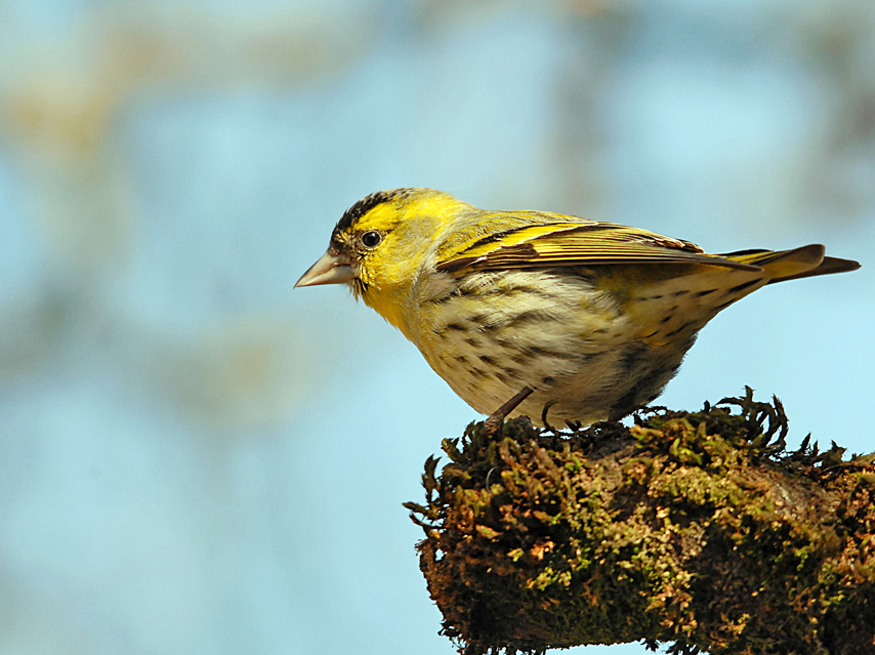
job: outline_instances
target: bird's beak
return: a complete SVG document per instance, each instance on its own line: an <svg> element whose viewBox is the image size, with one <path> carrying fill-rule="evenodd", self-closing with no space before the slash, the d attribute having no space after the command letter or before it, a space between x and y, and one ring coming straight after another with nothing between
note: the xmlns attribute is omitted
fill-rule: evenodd
<svg viewBox="0 0 875 655"><path fill-rule="evenodd" d="M339 284L351 281L356 274L347 259L339 255L327 252L309 268L296 283L294 287L300 287L329 284Z"/></svg>

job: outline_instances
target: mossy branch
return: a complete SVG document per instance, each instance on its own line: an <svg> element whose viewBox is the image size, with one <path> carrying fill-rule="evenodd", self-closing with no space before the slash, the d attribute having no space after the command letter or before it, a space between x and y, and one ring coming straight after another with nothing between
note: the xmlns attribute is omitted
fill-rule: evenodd
<svg viewBox="0 0 875 655"><path fill-rule="evenodd" d="M525 418L507 422L493 434L480 423L470 425L462 439L445 440L443 447L450 460L437 476L437 459L429 458L424 476L427 504L406 504L427 535L418 548L429 591L444 615L443 630L468 655L503 651L542 652L550 648L641 641L654 648L661 642L673 643L668 653L839 655L875 654L875 459L872 455L844 460L844 450L835 445L823 453L807 439L797 451L785 450L787 421L779 401L756 403L749 388L746 398L726 399L695 414L658 409L640 413L631 427L612 422L566 433L536 429Z"/></svg>

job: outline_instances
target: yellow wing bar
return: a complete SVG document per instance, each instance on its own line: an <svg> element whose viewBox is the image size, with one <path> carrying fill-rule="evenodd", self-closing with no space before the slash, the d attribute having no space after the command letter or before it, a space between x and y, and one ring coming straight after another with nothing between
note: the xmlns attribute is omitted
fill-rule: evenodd
<svg viewBox="0 0 875 655"><path fill-rule="evenodd" d="M537 268L559 266L583 266L629 264L701 264L748 270L762 270L759 266L708 254L694 244L634 228L607 223L586 222L527 225L486 237L453 254L438 265L438 270L449 272L468 270L486 270L506 268Z"/></svg>

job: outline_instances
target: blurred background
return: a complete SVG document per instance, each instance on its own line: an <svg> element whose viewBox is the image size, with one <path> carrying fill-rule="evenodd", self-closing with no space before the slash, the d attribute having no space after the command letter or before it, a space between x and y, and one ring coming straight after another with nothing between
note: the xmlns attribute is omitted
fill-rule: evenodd
<svg viewBox="0 0 875 655"><path fill-rule="evenodd" d="M794 445L808 433L858 452L875 450L868 418L875 382L873 246L875 242L875 4L868 0L516 0L183 0L0 0L0 653L452 654L418 569L414 546L421 534L400 503L423 498L419 480L424 460L475 417L400 335L341 288L292 289L295 281L324 250L334 223L352 202L377 189L416 185L440 188L481 207L547 209L638 226L696 242L713 251L826 243L831 254L864 262L859 272L768 287L710 323L660 403L690 410L753 386L761 400L777 393L787 406ZM642 644L573 649L586 655L644 653Z"/></svg>

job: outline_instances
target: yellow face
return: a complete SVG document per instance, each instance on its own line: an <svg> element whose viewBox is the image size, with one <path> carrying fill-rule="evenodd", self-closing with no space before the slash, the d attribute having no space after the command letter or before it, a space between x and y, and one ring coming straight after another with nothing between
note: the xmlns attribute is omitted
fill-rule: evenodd
<svg viewBox="0 0 875 655"><path fill-rule="evenodd" d="M356 296L361 298L387 320L407 334L404 318L404 303L430 248L452 222L452 217L460 206L466 206L443 192L421 188L406 188L374 193L356 203L344 214L333 231L328 251L298 282L296 286L341 283L348 284Z"/></svg>

